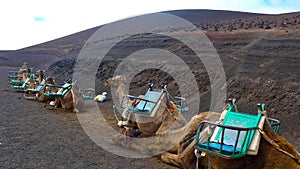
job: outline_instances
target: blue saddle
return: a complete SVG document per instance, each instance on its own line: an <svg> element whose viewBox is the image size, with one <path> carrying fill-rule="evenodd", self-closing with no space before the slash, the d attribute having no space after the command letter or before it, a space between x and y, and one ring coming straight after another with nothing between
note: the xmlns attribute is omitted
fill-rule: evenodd
<svg viewBox="0 0 300 169"><path fill-rule="evenodd" d="M146 93L144 97L141 99L136 97L130 96L133 98L140 100L139 104L137 106L133 108L129 108L128 111L134 113L146 115L150 115L153 110L161 98L163 96L164 92L163 90L158 92L159 91L153 91L149 89ZM120 107L123 109L126 109L124 108Z"/></svg>
<svg viewBox="0 0 300 169"><path fill-rule="evenodd" d="M40 92L43 87L45 84L45 80L43 79L44 80L40 83L36 89L26 89L26 92L35 93L36 93Z"/></svg>

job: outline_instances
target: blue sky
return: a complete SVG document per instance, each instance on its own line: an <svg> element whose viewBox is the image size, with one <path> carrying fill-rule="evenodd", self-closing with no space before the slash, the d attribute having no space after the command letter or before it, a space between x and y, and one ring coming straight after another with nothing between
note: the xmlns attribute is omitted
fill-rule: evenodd
<svg viewBox="0 0 300 169"><path fill-rule="evenodd" d="M0 50L10 50L19 49L51 40L90 28L122 19L143 14L168 10L185 9L211 9L228 10L263 13L271 13L273 14L300 11L300 0L111 0L107 1L99 0L26 0L2 0L0 14L1 25L0 32Z"/></svg>

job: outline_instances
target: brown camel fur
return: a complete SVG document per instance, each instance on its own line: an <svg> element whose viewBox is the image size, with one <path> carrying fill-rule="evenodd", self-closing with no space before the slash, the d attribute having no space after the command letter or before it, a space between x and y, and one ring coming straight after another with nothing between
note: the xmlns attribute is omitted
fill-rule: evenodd
<svg viewBox="0 0 300 169"><path fill-rule="evenodd" d="M122 97L128 94L128 92L126 92L125 84L125 80L126 80L125 76L121 75L117 75L117 76L111 78L107 80L106 79L105 85L108 86L109 86L117 88L116 93L115 93L119 100L120 101L124 98Z"/></svg>
<svg viewBox="0 0 300 169"><path fill-rule="evenodd" d="M263 137L261 139L259 150L258 154L254 156L248 155L245 157L232 160L227 160L223 158L209 154L207 154L204 158L200 158L199 165L203 168L208 168L208 159L210 162L211 168L216 169L214 168L223 169L241 169L239 168L250 169L256 168L265 169L285 169L289 168L294 169L300 169L300 158L299 154L292 145L286 140L280 136L274 133L274 132L268 123L265 123L263 130L269 138L277 144L278 144L281 149L295 156L296 160L285 154L279 151L272 145ZM186 168L190 168L196 166L192 163L187 163L181 160L182 164L189 166ZM189 159L192 161L193 157Z"/></svg>
<svg viewBox="0 0 300 169"><path fill-rule="evenodd" d="M28 69L21 69L20 71L20 75L19 79L16 80L22 80L22 82L25 82L28 76Z"/></svg>
<svg viewBox="0 0 300 169"><path fill-rule="evenodd" d="M195 168L196 164L196 157L194 154L195 139L190 139L196 134L198 126L202 120L217 121L220 115L220 113L206 112L195 116L191 120L187 125L180 129L167 133L160 134L155 136L147 142L147 140L139 141L141 140L132 140L129 138L117 136L114 140L116 143L139 152L149 152L150 154L154 152L159 152L169 145L173 145L179 143L177 152L173 154L168 152L163 153L161 156L162 161L183 168ZM206 168L210 167L213 169L249 169L258 168L262 169L287 168L291 168L295 169L300 168L300 158L299 154L292 145L283 138L276 134L274 132L267 122L265 124L263 130L270 139L278 145L283 150L295 156L296 160L285 154L279 151L262 137L258 154L254 156L248 155L246 157L230 160L225 159L208 153L203 157L199 159L199 168ZM179 137L184 135L182 140L173 139Z"/></svg>
<svg viewBox="0 0 300 169"><path fill-rule="evenodd" d="M131 128L127 128L126 135L133 136L137 136L136 132L137 133L140 133L139 137L143 137L155 135L155 134L159 134L171 129L179 128L186 124L186 122L180 111L179 111L174 103L170 101L169 100L167 104L166 102L164 106L162 112L158 112L155 117L151 117L141 116L133 113L129 113L129 115L127 119L128 124L133 124L129 122L132 121L136 121L135 125L136 124L138 129L133 131ZM119 99L120 104L124 96L128 94L125 87L125 76L121 75L119 75L114 77L107 80L105 84L107 86L117 87L116 88L116 94ZM137 105L137 100L129 100L128 102L123 100L123 104L125 102L129 103L130 106L135 107L131 105Z"/></svg>
<svg viewBox="0 0 300 169"><path fill-rule="evenodd" d="M70 110L75 113L78 113L81 108L83 107L84 103L84 99L82 94L79 89L76 85L73 85L72 89L62 98L55 98L55 102L54 106L57 108L61 107L62 109L63 107L64 111Z"/></svg>
<svg viewBox="0 0 300 169"><path fill-rule="evenodd" d="M34 79L30 80L27 86L28 89L35 89L39 86L37 85L40 84L42 82L44 75L44 71L42 70L38 70L36 73L38 77L38 84L36 82Z"/></svg>
<svg viewBox="0 0 300 169"><path fill-rule="evenodd" d="M14 80L16 81L20 81L22 82L18 82L14 83L15 86L19 86L23 85L23 84L26 80L28 76L28 69L20 69L19 74L18 74L16 79Z"/></svg>
<svg viewBox="0 0 300 169"><path fill-rule="evenodd" d="M192 137L191 131L197 130L199 123L204 120L212 120L216 121L220 118L220 113L212 112L207 112L196 115L184 126L178 129L175 129L171 131L160 133L141 141L140 139L134 139L130 137L127 137L121 134L114 137L113 141L117 144L122 145L120 146L125 147L134 150L138 152L142 152L146 153L150 155L154 155L160 152L167 151L165 150L170 150L173 152L175 148L176 153L177 152L181 145L182 141Z"/></svg>
<svg viewBox="0 0 300 169"><path fill-rule="evenodd" d="M48 96L44 94L43 93L46 85L49 84L54 85L55 83L54 77L49 76L49 78L48 76L45 80L45 84L43 88L41 90L37 95L39 101L42 102L50 102L51 100L55 100L53 99ZM55 92L59 91L56 89L58 88L56 88L51 89Z"/></svg>
<svg viewBox="0 0 300 169"><path fill-rule="evenodd" d="M36 73L38 77L38 81L39 85L43 80L44 76L44 71L42 70L38 70Z"/></svg>
<svg viewBox="0 0 300 169"><path fill-rule="evenodd" d="M32 76L31 75L30 79L26 85L26 88L36 88L36 83Z"/></svg>

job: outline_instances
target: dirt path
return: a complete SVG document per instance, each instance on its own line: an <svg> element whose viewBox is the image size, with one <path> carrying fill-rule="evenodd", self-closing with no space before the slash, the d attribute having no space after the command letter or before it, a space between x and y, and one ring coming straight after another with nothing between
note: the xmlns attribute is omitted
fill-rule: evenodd
<svg viewBox="0 0 300 169"><path fill-rule="evenodd" d="M159 168L164 169L173 167L165 164L157 158L135 159L120 157L104 150L93 142L84 132L77 119L76 114L64 112L60 110L49 110L50 107L44 108L42 103L35 101L31 101L23 99L22 93L17 93L10 90L4 90L9 88L7 77L7 72L12 68L0 67L0 97L1 101L0 108L0 113L1 117L0 124L0 168L106 168L104 169L113 168Z"/></svg>

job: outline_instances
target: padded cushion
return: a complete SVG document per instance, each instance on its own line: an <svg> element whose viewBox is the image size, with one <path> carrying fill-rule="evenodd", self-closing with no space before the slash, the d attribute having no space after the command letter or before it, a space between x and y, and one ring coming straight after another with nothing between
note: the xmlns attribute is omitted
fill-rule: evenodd
<svg viewBox="0 0 300 169"><path fill-rule="evenodd" d="M234 146L223 144L222 148L222 152L223 151L230 153L233 153L234 151ZM213 142L210 142L209 144L209 148L216 150L221 150L221 144ZM239 153L241 150L241 149L237 147L235 151L235 153ZM206 148L207 144L205 141L205 143L201 143L201 146L205 146Z"/></svg>
<svg viewBox="0 0 300 169"><path fill-rule="evenodd" d="M145 95L143 99L151 101L152 102L148 102L143 100L142 99L136 108L136 110L141 111L146 111L151 112L160 98L163 92L148 91ZM156 103L151 103L154 102Z"/></svg>

